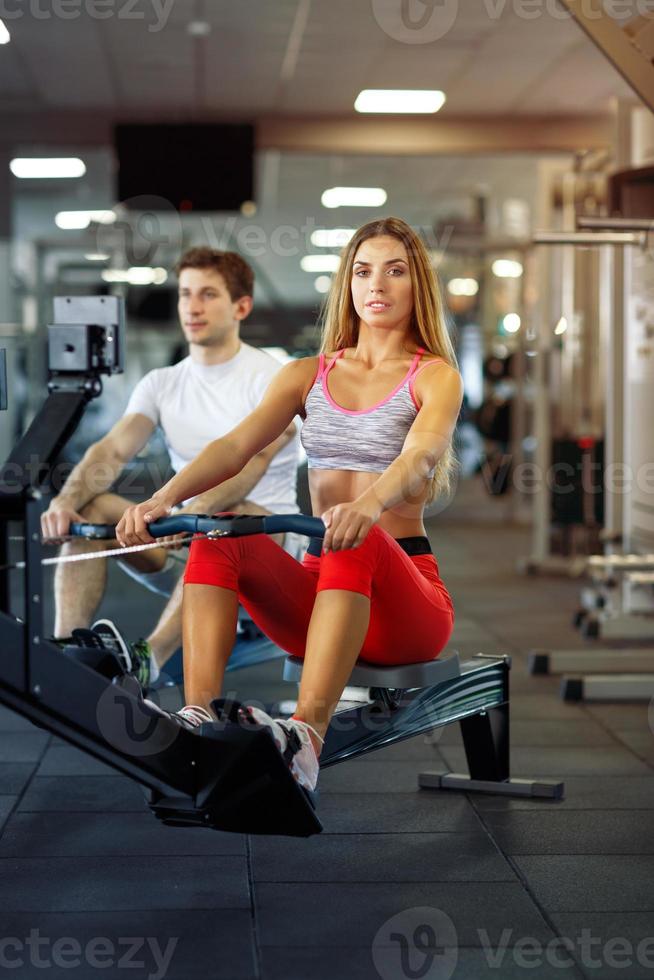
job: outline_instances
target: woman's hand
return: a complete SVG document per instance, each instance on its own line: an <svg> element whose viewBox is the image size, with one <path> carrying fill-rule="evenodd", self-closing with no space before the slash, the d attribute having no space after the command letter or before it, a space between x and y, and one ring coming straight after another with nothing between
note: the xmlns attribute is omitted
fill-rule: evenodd
<svg viewBox="0 0 654 980"><path fill-rule="evenodd" d="M361 497L352 502L336 505L323 513L322 519L326 527L326 531L323 542L323 548L324 552L356 548L362 544L371 528L378 520L382 513L382 509L377 502L367 497Z"/></svg>
<svg viewBox="0 0 654 980"><path fill-rule="evenodd" d="M153 522L160 518L169 516L172 508L170 504L154 497L142 503L128 507L116 527L116 538L122 547L151 543L155 540L148 531L148 524Z"/></svg>

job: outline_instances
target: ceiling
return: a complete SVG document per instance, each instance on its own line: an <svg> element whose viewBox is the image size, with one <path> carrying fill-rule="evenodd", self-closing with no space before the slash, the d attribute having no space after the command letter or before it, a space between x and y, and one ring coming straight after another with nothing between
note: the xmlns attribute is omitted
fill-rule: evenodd
<svg viewBox="0 0 654 980"><path fill-rule="evenodd" d="M4 18L13 38L0 49L0 143L11 141L11 130L1 118L74 118L83 113L108 122L136 118L178 120L295 117L311 120L357 117L352 104L361 88L442 88L448 99L438 118L501 117L608 116L612 99L635 99L631 90L555 0L403 0L414 27L398 20L399 0L128 0L63 0L69 19L54 15L56 0L34 0L20 4L20 17ZM497 223L505 201L516 198L532 203L536 195L535 156L506 149L504 153L465 156L383 156L371 154L259 152L257 162L257 215L251 219L222 215L173 217L173 234L154 264L172 264L183 245L204 241L249 252L244 228L256 227L265 247L249 254L259 273L261 302L279 307L316 306L315 276L300 271L299 260L306 251L307 227L356 226L381 212L358 209L325 210L320 203L321 191L336 184L385 186L390 196L383 213L394 213L428 230L440 221L468 216L474 196L487 197L491 222ZM113 207L113 157L111 147L85 148L85 132L79 128L80 152L88 166L86 178L65 185L15 186L14 229L19 241L43 239L58 243L55 262L78 264L90 245L107 245L107 233L58 232L52 221L57 210ZM187 29L191 21L207 22L210 34L192 38ZM431 12L422 28L416 28L420 15Z"/></svg>
<svg viewBox="0 0 654 980"><path fill-rule="evenodd" d="M501 113L535 114L605 112L612 96L630 96L631 90L555 0L444 0L426 5L420 0L408 0L407 13L418 25L420 15L429 14L423 29L406 28L399 19L400 0L128 0L77 0L63 0L68 20L54 14L55 0L3 5L7 11L17 8L21 16L4 17L13 41L0 49L0 87L3 110L100 109L120 114L147 111L188 118L210 114L251 117L271 113L319 115L351 113L354 100L361 88L443 88L448 98L441 115ZM186 26L195 19L208 23L212 31L205 37L190 37Z"/></svg>

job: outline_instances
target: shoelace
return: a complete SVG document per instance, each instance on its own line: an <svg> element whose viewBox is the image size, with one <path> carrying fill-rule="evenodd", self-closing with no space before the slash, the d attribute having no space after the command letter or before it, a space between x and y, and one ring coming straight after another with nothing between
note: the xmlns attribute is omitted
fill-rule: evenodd
<svg viewBox="0 0 654 980"><path fill-rule="evenodd" d="M196 727L198 727L205 722L213 722L214 720L207 710L198 706L190 705L183 708L177 713Z"/></svg>

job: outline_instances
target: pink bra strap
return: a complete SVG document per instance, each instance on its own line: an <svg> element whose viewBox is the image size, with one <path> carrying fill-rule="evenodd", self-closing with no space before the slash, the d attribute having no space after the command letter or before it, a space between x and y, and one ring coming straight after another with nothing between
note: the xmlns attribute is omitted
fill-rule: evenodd
<svg viewBox="0 0 654 980"><path fill-rule="evenodd" d="M419 363L422 356L425 350L424 348L420 347L416 353L410 369L409 373L407 377L407 381L411 381L415 376L418 370Z"/></svg>
<svg viewBox="0 0 654 980"><path fill-rule="evenodd" d="M325 358L324 353L320 353L319 358L318 371L313 383L314 384L318 381L322 379L325 369Z"/></svg>

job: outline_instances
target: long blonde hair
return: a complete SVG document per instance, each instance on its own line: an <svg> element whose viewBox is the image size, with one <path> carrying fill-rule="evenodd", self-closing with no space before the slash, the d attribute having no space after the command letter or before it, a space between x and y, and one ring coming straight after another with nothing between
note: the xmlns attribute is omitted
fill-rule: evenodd
<svg viewBox="0 0 654 980"><path fill-rule="evenodd" d="M359 229L341 253L341 263L325 302L321 319L322 331L321 352L330 352L357 345L359 331L359 318L354 306L351 289L352 272L355 258L360 246L369 239L382 236L390 236L401 242L406 249L413 291L413 309L410 327L411 339L419 346L440 357L453 367L458 368L455 352L448 332L445 309L437 277L432 267L428 253L420 238L406 222L396 217L388 217L367 223ZM451 492L457 462L451 442L436 465L430 484L428 503L437 496Z"/></svg>

